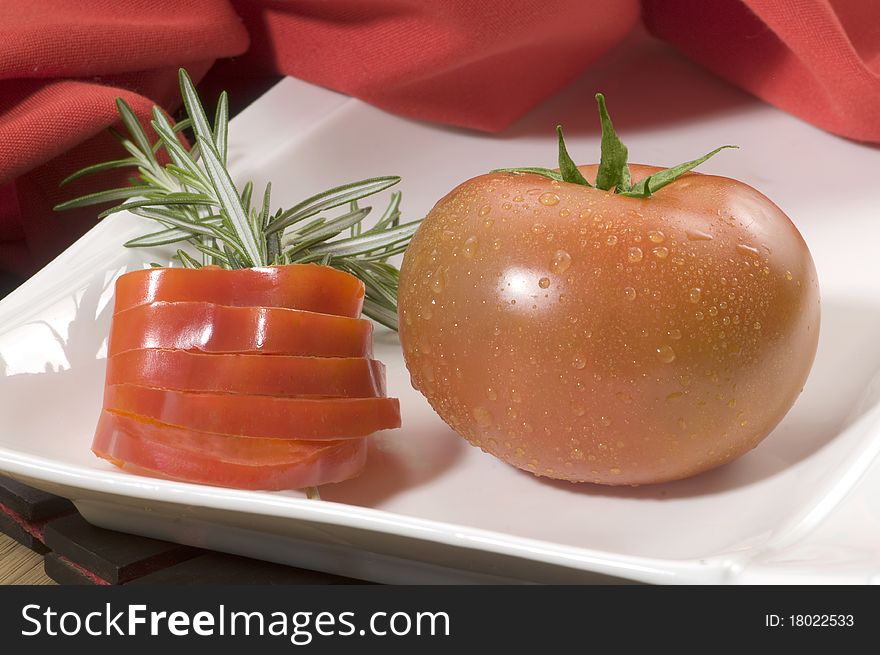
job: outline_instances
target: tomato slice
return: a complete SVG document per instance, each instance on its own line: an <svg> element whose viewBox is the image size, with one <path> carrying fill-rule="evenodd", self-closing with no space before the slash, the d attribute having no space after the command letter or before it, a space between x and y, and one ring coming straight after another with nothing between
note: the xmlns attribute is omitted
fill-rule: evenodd
<svg viewBox="0 0 880 655"><path fill-rule="evenodd" d="M108 351L109 356L138 348L161 348L223 353L251 353L333 357L372 357L372 324L367 320L283 308L223 306L206 302L155 302L148 305L140 305L115 314L112 321Z"/></svg>
<svg viewBox="0 0 880 655"><path fill-rule="evenodd" d="M308 439L317 440L350 439L367 436L375 431L400 427L399 401L395 398L367 398L311 399L235 394L183 392L129 384L118 384L105 386L104 408L194 430L244 437L257 437L275 439Z"/></svg>
<svg viewBox="0 0 880 655"><path fill-rule="evenodd" d="M358 475L366 462L366 439L317 442L231 437L176 428L133 417L102 411L91 450L97 455L124 469L153 476L190 482L245 489L276 490L295 489L341 481Z"/></svg>
<svg viewBox="0 0 880 655"><path fill-rule="evenodd" d="M333 358L248 354L209 354L177 350L155 349L137 349L122 352L110 357L107 364L107 384L133 384L182 391L218 392L278 396L315 396L364 398L385 396L385 369L380 361L363 358Z"/></svg>
<svg viewBox="0 0 880 655"><path fill-rule="evenodd" d="M364 298L364 284L354 276L330 267L313 264L294 264L289 265L228 270L213 266L199 269L171 268L154 268L128 272L117 279L115 291L115 312L120 312L135 306L158 301L199 301L231 306L260 306L289 308L356 318L360 315Z"/></svg>

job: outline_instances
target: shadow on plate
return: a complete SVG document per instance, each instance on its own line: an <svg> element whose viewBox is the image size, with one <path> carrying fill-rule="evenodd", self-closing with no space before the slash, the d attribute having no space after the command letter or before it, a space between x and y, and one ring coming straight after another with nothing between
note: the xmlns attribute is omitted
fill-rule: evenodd
<svg viewBox="0 0 880 655"><path fill-rule="evenodd" d="M75 444L89 445L100 408L106 359L101 355L109 328L113 305L105 296L109 286L115 281L115 273L107 281L103 270L90 279L76 292L63 298L42 313L58 319L32 321L13 328L0 337L0 408L5 426L9 431L2 446L17 445L23 450L31 452L38 449L46 456L57 455L59 450L69 450ZM70 426L90 425L86 434L70 434ZM28 368L28 372L17 372L11 362L17 361ZM28 353L22 358L22 348L28 348Z"/></svg>
<svg viewBox="0 0 880 655"><path fill-rule="evenodd" d="M833 300L822 306L822 322L817 356L804 391L791 411L770 435L753 451L731 463L689 479L664 484L635 487L612 487L588 484L575 484L538 477L541 483L569 492L597 496L662 500L725 493L769 478L817 454L880 400L876 382L880 371L880 351L877 347L877 327L880 323L880 304L859 304Z"/></svg>
<svg viewBox="0 0 880 655"><path fill-rule="evenodd" d="M326 500L367 507L378 507L385 501L396 495L428 483L456 465L470 446L443 424L441 425L431 425L432 433L423 433L405 444L395 442L396 436L392 431L387 437L379 436L371 439L367 466L361 475L356 478L340 483L321 487L321 497ZM401 452L401 448L406 448L408 452Z"/></svg>

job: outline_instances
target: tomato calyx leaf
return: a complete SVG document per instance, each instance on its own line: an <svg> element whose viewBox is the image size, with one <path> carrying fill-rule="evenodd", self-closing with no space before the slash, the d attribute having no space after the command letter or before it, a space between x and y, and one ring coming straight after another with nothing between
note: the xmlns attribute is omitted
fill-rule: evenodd
<svg viewBox="0 0 880 655"><path fill-rule="evenodd" d="M490 172L495 173L530 174L536 174L557 181L564 181L563 177L561 173L548 168L532 167L519 167L517 168L508 168L494 169Z"/></svg>
<svg viewBox="0 0 880 655"><path fill-rule="evenodd" d="M621 195L630 197L647 198L661 188L674 181L684 174L707 160L722 150L732 148L736 149L739 146L731 145L724 145L714 150L699 158L655 173L641 180L637 183L628 191L622 193Z"/></svg>
<svg viewBox="0 0 880 655"><path fill-rule="evenodd" d="M630 175L628 164L628 150L619 138L616 133L606 107L603 94L597 93L595 97L599 110L601 129L601 157L596 179L596 187L603 190L615 189L616 193L628 192L631 186Z"/></svg>
<svg viewBox="0 0 880 655"><path fill-rule="evenodd" d="M623 196L644 199L649 198L660 189L669 184L723 150L738 147L734 145L725 145L715 149L701 157L657 172L632 185L628 163L628 150L616 133L605 103L604 95L598 92L595 97L597 102L600 117L601 135L601 155L595 183L595 188L615 193ZM516 174L536 174L557 181L592 187L580 171L568 152L564 139L562 126L557 124L559 170L537 167L522 167L494 169L492 173L501 172Z"/></svg>
<svg viewBox="0 0 880 655"><path fill-rule="evenodd" d="M587 186L592 186L585 178L569 155L564 140L562 125L557 125L558 145L558 156L559 170L562 177L562 181Z"/></svg>

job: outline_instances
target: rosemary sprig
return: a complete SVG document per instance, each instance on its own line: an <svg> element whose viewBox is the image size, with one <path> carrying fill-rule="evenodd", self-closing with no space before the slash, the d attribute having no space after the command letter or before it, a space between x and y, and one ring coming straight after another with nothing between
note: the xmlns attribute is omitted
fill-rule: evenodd
<svg viewBox="0 0 880 655"><path fill-rule="evenodd" d="M128 157L86 167L62 181L63 185L88 175L121 168L137 169L131 185L90 194L56 205L57 211L112 202L124 201L101 213L100 217L125 210L158 223L162 228L126 242L125 247L153 247L179 244L176 257L184 267L197 268L208 264L231 268L314 262L344 270L362 279L366 288L364 314L393 329L397 329L397 295L399 271L387 260L405 250L420 221L400 224L400 192L393 192L382 216L369 230L362 225L372 207L360 207L357 202L391 188L401 180L396 176L376 177L332 188L310 197L288 209L271 210L271 184L267 184L256 205L252 204L253 186L249 181L239 191L227 170L228 101L225 91L220 97L212 126L186 70L179 70L180 87L187 118L175 124L157 107L153 109L151 124L159 139L153 144L128 104L119 97L116 105L129 136L117 135ZM186 149L178 134L191 128L195 138L193 148ZM344 207L343 213L329 217L328 211ZM169 162L161 163L158 156L164 149Z"/></svg>

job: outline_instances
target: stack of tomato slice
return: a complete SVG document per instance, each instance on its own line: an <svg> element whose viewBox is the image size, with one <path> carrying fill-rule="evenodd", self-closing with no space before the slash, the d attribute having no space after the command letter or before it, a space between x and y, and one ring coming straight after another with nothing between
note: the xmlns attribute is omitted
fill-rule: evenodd
<svg viewBox="0 0 880 655"><path fill-rule="evenodd" d="M341 271L311 264L231 270L209 267L196 270L155 268L125 274L118 279L109 346L104 404L92 448L95 454L127 470L179 480L247 489L275 490L305 488L357 476L366 462L366 437L377 430L400 427L398 399L386 397L384 365L372 358L372 323L359 317L364 297L363 282Z"/></svg>

